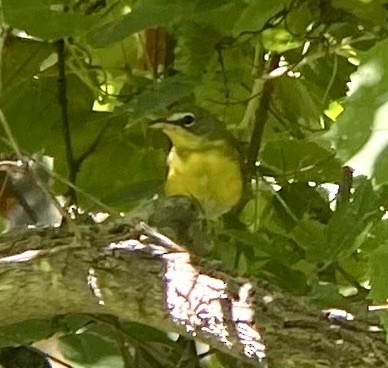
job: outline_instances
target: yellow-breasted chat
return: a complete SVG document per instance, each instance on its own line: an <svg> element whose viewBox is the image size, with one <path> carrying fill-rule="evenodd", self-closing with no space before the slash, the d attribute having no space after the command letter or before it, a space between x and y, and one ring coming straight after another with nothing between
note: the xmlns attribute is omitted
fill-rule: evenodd
<svg viewBox="0 0 388 368"><path fill-rule="evenodd" d="M240 156L232 137L221 122L205 110L196 107L187 112L178 112L171 114L168 118L154 122L151 127L161 129L168 137L173 145L168 157L168 173L165 188L166 195L185 195L195 200L200 204L208 218L216 218L230 211L240 201L243 190L243 183Z"/></svg>

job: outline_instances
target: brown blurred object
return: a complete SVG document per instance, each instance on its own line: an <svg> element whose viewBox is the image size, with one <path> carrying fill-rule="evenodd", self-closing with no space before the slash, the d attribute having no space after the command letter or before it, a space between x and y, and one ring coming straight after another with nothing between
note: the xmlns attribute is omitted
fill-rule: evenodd
<svg viewBox="0 0 388 368"><path fill-rule="evenodd" d="M338 190L336 197L337 201L337 208L338 208L345 204L350 202L351 196L351 190L353 186L353 177L354 169L349 166L343 166L341 169L339 185Z"/></svg>
<svg viewBox="0 0 388 368"><path fill-rule="evenodd" d="M10 157L0 160L0 215L4 218L5 232L17 227L24 227L30 225L53 226L60 224L62 217L59 208L59 204L55 202L55 198L49 194L50 182L50 175L39 163L32 158L28 157L17 159Z"/></svg>
<svg viewBox="0 0 388 368"><path fill-rule="evenodd" d="M145 69L151 68L153 78L157 78L162 74L168 74L172 71L172 67L174 62L174 50L176 43L176 41L172 35L168 33L167 29L163 27L154 28L148 29L144 32L146 60L147 65L143 65Z"/></svg>

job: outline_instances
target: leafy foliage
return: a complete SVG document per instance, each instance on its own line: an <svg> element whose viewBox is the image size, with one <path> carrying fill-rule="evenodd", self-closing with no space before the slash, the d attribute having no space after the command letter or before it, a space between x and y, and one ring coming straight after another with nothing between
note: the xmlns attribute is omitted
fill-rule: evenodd
<svg viewBox="0 0 388 368"><path fill-rule="evenodd" d="M8 121L2 120L1 151L43 152L54 157L58 178L55 189L58 194L66 192L68 179L76 184L81 205L87 209L101 209L101 201L116 211L130 211L163 191L168 147L164 138L145 129L147 120L165 114L172 105L188 101L206 108L223 121L239 141L241 152L246 153L255 123L264 126L264 136L250 144L260 145L258 165L249 181L251 195L237 221L224 222L211 234L214 246L208 255L243 276L264 278L293 293L309 297L324 307L333 307L333 302L350 309L356 307L346 297L350 294L359 295L359 303L366 304L364 284L370 283L373 302L384 303L388 297L387 266L387 221L382 219L387 207L388 164L386 142L388 47L386 24L387 9L384 1L340 0L329 1L299 0L254 1L230 0L193 1L189 0L74 0L68 1L2 0L1 109ZM129 346L134 366L175 366L184 348L158 332L136 324L123 324L120 328L95 320L91 323L70 315L65 325L56 326L47 321L28 321L21 326L12 326L0 333L0 346L27 344L60 331L62 355L80 367L122 367L122 344ZM372 161L370 177L355 178L353 187L345 186L349 199L337 207L332 194L345 184L340 168L366 145L374 146L375 153L367 153L356 162ZM67 95L65 99L59 98L58 60L65 58ZM65 141L63 108L67 104L71 145ZM79 163L74 178L68 158L69 149ZM257 106L268 101L267 117L256 116ZM267 83L273 83L275 89L269 94L262 93ZM65 41L65 54L59 52L58 42Z"/></svg>

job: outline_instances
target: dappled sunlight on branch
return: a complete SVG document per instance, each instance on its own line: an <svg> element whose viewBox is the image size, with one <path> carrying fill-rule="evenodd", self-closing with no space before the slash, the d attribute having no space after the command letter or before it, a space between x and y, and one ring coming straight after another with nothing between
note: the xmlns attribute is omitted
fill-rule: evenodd
<svg viewBox="0 0 388 368"><path fill-rule="evenodd" d="M243 356L261 362L265 359L265 346L259 333L254 324L254 309L252 305L251 284L245 283L232 292L231 286L218 275L209 275L199 272L192 263L191 257L184 247L178 245L143 223L139 227L134 239L109 244L108 250L114 252L143 252L152 256L159 257L165 262L165 266L163 275L165 304L172 321L182 326L187 334L192 337L207 338L215 340L218 346L231 351L236 355Z"/></svg>

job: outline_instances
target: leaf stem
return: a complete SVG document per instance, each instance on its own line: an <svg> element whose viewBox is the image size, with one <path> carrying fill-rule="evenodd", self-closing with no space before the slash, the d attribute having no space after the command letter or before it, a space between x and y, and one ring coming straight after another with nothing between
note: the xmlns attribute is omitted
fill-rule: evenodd
<svg viewBox="0 0 388 368"><path fill-rule="evenodd" d="M74 157L71 134L68 110L67 89L66 68L65 41L62 39L56 42L58 61L58 101L61 109L62 125L63 135L65 143L66 157L69 173L69 182L75 185L77 174L77 166ZM68 191L71 203L77 203L77 195L73 186L69 186Z"/></svg>

